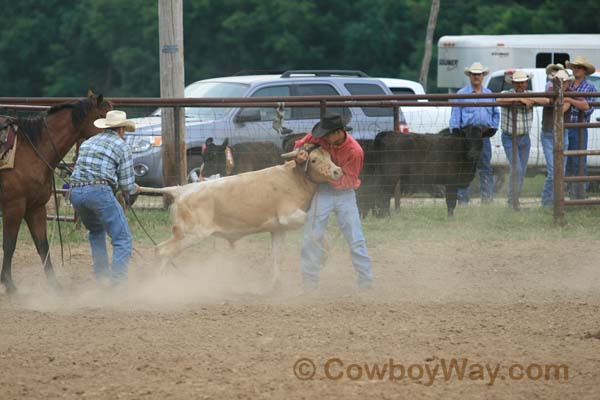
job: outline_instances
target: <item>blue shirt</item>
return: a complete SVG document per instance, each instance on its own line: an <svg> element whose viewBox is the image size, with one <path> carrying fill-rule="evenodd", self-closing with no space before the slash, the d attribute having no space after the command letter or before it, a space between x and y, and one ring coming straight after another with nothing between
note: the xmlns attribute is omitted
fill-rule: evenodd
<svg viewBox="0 0 600 400"><path fill-rule="evenodd" d="M498 129L500 114L498 107L452 107L449 125L450 129L461 128L470 125L480 125ZM493 98L475 98L473 99L458 99L452 100L459 102L492 102L496 100ZM459 94L472 94L476 93L472 87L469 85L456 92ZM482 87L482 93L493 93L488 88Z"/></svg>
<svg viewBox="0 0 600 400"><path fill-rule="evenodd" d="M88 182L98 180L106 180L110 181L113 187L119 186L124 191L134 194L136 190L131 148L114 130L106 130L84 141L79 148L78 156L74 170L71 176L71 182Z"/></svg>

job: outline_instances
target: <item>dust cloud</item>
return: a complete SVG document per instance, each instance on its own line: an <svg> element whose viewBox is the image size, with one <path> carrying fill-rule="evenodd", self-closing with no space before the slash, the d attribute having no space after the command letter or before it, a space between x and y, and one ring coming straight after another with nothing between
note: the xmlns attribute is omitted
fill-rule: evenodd
<svg viewBox="0 0 600 400"><path fill-rule="evenodd" d="M164 308L179 308L198 303L213 303L239 299L270 296L280 293L272 290L270 283L270 264L261 269L247 263L242 256L218 254L199 261L185 260L177 260L176 264L162 268L150 262L138 262L134 269L130 267L129 282L122 287L115 288L110 285L96 282L93 278L90 265L89 278L82 282L71 282L64 285L64 279L59 278L64 287L59 291L55 291L48 287L44 276L29 277L19 282L19 293L11 301L11 306L46 312L59 311L74 311L86 308L111 308L123 310L148 310Z"/></svg>

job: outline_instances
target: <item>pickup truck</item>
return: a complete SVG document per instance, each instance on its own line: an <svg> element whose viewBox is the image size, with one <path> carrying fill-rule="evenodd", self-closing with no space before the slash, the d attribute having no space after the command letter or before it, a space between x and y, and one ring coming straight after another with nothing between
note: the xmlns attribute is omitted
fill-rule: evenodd
<svg viewBox="0 0 600 400"><path fill-rule="evenodd" d="M185 107L185 133L188 173L202 163L202 147L210 136L216 144L221 144L226 138L230 144L257 141L271 141L280 147L288 134L309 132L319 119L321 110L317 107L288 107L284 109L280 129L273 126L278 113L274 108L244 107L217 108L205 107ZM392 93L380 80L369 77L361 71L323 70L291 70L279 74L257 75L240 75L201 80L187 86L184 93L185 97L209 98L239 98L307 96L354 95L388 95ZM160 109L148 117L135 119L137 130L127 134L126 139L132 148L134 168L137 183L142 186L163 187L162 160L162 131ZM352 117L348 126L355 139L372 139L381 131L394 129L393 110L388 107L333 107L328 110ZM407 133L409 128L400 109L400 116L396 130Z"/></svg>
<svg viewBox="0 0 600 400"><path fill-rule="evenodd" d="M546 172L546 161L544 157L540 138L542 111L543 107L533 107L534 117L532 127L530 132L531 144L531 148L528 166L528 175L533 175ZM482 83L493 92L498 93L502 91L511 89L513 86L505 82L505 75L512 74L514 70L499 70L489 74ZM492 138L492 164L496 169L501 168L505 169L508 168L508 162L501 141L501 130ZM544 68L536 68L534 69L522 69L529 74L532 74L532 78L529 82L528 89L533 92L544 92L547 78ZM600 149L600 128L588 128L588 149ZM598 171L600 171L600 157L588 157L588 169ZM600 92L600 73L596 72L587 78ZM597 106L591 118L591 122L600 122L600 107Z"/></svg>

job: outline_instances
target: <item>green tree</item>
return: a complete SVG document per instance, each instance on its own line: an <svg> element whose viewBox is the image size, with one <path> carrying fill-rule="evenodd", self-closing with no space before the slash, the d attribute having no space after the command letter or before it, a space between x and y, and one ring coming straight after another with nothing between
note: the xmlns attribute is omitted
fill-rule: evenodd
<svg viewBox="0 0 600 400"><path fill-rule="evenodd" d="M417 79L422 57L430 0L192 0L184 2L184 43L186 83L210 77L230 75L243 69L360 69L371 75ZM5 96L82 96L89 88L110 96L159 96L158 6L155 0L21 0L17 2L0 0L4 21L0 29L0 78ZM500 0L490 3L471 0L456 1L442 0L434 41L446 34L597 33L597 17L600 5L597 0L581 0L576 3L566 3L556 0ZM435 90L436 62L431 63L429 91Z"/></svg>

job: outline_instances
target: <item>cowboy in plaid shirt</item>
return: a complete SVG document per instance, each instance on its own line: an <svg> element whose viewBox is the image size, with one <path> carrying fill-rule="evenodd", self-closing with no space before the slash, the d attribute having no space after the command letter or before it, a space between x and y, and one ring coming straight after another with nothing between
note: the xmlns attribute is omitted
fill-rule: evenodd
<svg viewBox="0 0 600 400"><path fill-rule="evenodd" d="M132 195L136 193L135 177L133 167L132 155L130 146L113 130L105 130L94 137L94 140L87 140L80 146L77 162L77 167L71 175L71 184L84 183L103 180L107 181L112 188L120 187L122 191L126 192Z"/></svg>
<svg viewBox="0 0 600 400"><path fill-rule="evenodd" d="M529 136L533 118L533 114L532 105L537 104L545 105L549 103L548 98L497 98L498 102L508 103L519 102L525 106L516 109L516 130L513 132L513 113L511 107L503 107L501 113L502 142L510 167L509 177L508 202L508 206L513 205L513 136L516 136L517 156L516 161L517 177L518 183L516 196L518 197L520 193L524 177L526 173L531 144ZM511 76L505 76L506 82L512 84L513 89L502 92L519 93L525 93L531 76L521 70L516 70Z"/></svg>
<svg viewBox="0 0 600 400"><path fill-rule="evenodd" d="M572 62L566 61L566 67L572 69L575 80L569 85L568 92L596 92L595 86L586 80L586 76L594 73L595 67L583 57L579 56ZM596 100L592 97L575 97L569 99L569 103L572 105L567 122L590 122L590 117L594 110L588 103ZM588 128L583 128L583 142L579 144L579 128L567 128L568 146L565 142L565 147L569 150L586 150L588 143ZM566 176L579 176L579 156L567 156ZM578 184L569 185L569 195L573 198L583 198L590 184L584 183L584 193L580 193ZM583 175L587 175L587 157L583 155ZM583 121L578 120L581 112L585 113Z"/></svg>
<svg viewBox="0 0 600 400"><path fill-rule="evenodd" d="M109 281L115 286L120 286L127 281L128 264L132 251L132 238L124 212L114 196L113 189L121 188L128 204L133 203L127 199L136 193L138 188L134 181L134 175L131 148L124 140L125 131L135 131L134 121L127 120L125 112L114 110L108 112L106 118L97 119L93 124L106 130L88 139L80 146L79 154L71 180L71 201L83 224L88 229L93 261L93 267L96 278L100 282ZM113 250L112 268L109 269L109 263L106 245L106 234L110 236Z"/></svg>

